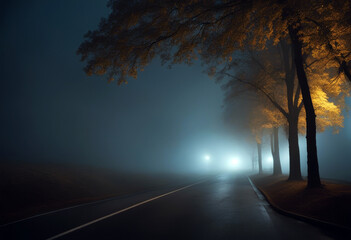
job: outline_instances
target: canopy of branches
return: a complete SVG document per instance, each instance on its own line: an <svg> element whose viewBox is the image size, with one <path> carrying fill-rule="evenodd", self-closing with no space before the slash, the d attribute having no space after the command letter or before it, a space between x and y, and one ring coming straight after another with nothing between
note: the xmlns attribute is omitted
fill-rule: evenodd
<svg viewBox="0 0 351 240"><path fill-rule="evenodd" d="M348 66L351 58L350 51L350 36L351 9L349 1L339 0L329 0L301 1L291 0L284 1L272 0L190 0L173 1L169 0L110 0L108 4L112 11L108 19L102 19L98 30L90 31L86 34L86 41L81 44L78 52L87 63L85 70L88 74L107 74L110 81L116 78L119 84L127 82L128 77L137 77L138 71L142 71L153 58L158 55L166 62L177 63L181 62L190 63L199 57L206 63L214 67L219 63L229 60L234 51L247 47L262 49L266 47L267 40L277 43L286 36L290 25L298 29L304 43L304 52L311 52L310 61L328 62L327 67L335 67L342 70L341 66Z"/></svg>

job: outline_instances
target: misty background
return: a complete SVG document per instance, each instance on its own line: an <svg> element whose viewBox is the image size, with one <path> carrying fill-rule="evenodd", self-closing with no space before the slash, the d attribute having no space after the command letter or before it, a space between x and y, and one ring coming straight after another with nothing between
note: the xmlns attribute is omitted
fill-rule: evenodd
<svg viewBox="0 0 351 240"><path fill-rule="evenodd" d="M109 84L105 77L87 77L83 71L83 64L75 53L86 31L96 29L101 18L108 16L109 10L106 6L107 1L85 0L67 1L42 1L7 1L1 10L0 21L1 36L0 40L1 108L0 160L15 162L71 163L113 168L120 170L191 172L210 170L203 160L205 155L211 155L214 163L222 163L227 159L234 157L246 163L245 167L251 167L251 159L256 153L255 143L250 140L250 132L241 125L229 126L223 118L223 92L220 85L206 75L200 62L191 66L183 65L175 65L170 69L156 60L141 73L137 79L131 79L127 85L118 86L115 82ZM318 149L321 177L340 179L351 181L351 147L351 120L345 112L344 128L337 134L332 134L332 129L318 135ZM286 135L280 130L281 161L284 173L288 171L288 153ZM302 173L306 176L306 151L305 138L301 135L300 142ZM269 170L269 139L264 139L263 148L264 169ZM241 119L245 104L238 99L238 103L233 110L237 118Z"/></svg>

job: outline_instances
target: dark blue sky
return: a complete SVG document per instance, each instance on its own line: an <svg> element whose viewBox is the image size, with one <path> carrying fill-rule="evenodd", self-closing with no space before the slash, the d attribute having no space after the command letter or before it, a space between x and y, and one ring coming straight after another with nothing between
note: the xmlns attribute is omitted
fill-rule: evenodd
<svg viewBox="0 0 351 240"><path fill-rule="evenodd" d="M87 77L82 70L83 65L75 53L86 32L97 27L101 17L107 16L106 1L82 0L78 1L14 1L6 8L1 25L1 37L2 107L3 146L2 153L3 158L23 160L70 161L109 163L118 165L122 163L127 166L143 166L146 160L153 159L151 167L170 167L174 164L184 161L187 157L196 155L197 149L186 151L193 146L200 149L208 147L214 139L222 137L221 116L222 93L219 86L202 73L203 69L199 65L191 66L174 66L171 70L155 61L140 76L137 80L130 80L128 85L119 86L115 83L108 84L104 77Z"/></svg>
<svg viewBox="0 0 351 240"><path fill-rule="evenodd" d="M198 64L191 66L178 65L170 69L155 60L137 80L131 79L128 85L119 86L115 83L108 84L104 77L87 77L82 70L83 66L75 52L87 31L96 28L101 17L106 17L109 11L106 7L106 1L88 0L19 1L9 1L1 11L0 25L1 117L1 160L75 162L113 166L118 168L163 169L193 169L198 167L204 153L216 153L228 156L245 148L245 137L235 135L222 125L222 92L219 85L203 73L203 68ZM348 178L351 165L351 119L346 117L345 127L338 136L327 133L319 135L318 142L322 176ZM301 152L304 167L305 165L305 152ZM240 109L235 110L239 119ZM304 137L300 147L304 149ZM283 159L287 157L282 150ZM281 137L282 143L287 141Z"/></svg>

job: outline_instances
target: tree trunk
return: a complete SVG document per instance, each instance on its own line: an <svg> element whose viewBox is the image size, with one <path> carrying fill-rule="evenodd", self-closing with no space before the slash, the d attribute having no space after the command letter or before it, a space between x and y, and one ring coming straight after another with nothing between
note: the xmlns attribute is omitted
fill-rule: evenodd
<svg viewBox="0 0 351 240"><path fill-rule="evenodd" d="M300 156L298 138L298 114L297 116L291 113L290 115L289 122L289 131L288 135L289 149L289 159L290 159L289 163L290 165L289 176L288 180L302 180L300 162Z"/></svg>
<svg viewBox="0 0 351 240"><path fill-rule="evenodd" d="M298 138L298 120L300 112L299 105L298 101L300 93L300 89L299 84L296 88L294 97L296 67L294 61L294 53L292 48L287 44L285 40L282 40L281 42L283 61L284 59L284 67L286 76L285 80L287 91L287 100L289 113L287 117L288 124L289 124L288 128L289 156L289 180L302 180L300 164L300 156Z"/></svg>
<svg viewBox="0 0 351 240"><path fill-rule="evenodd" d="M262 154L261 143L258 143L257 141L258 156L258 160L259 174L262 174Z"/></svg>
<svg viewBox="0 0 351 240"><path fill-rule="evenodd" d="M255 154L253 152L252 157L252 172L254 172L256 164Z"/></svg>
<svg viewBox="0 0 351 240"><path fill-rule="evenodd" d="M278 129L279 128L275 128L277 127L273 128L273 135L272 133L273 139L273 151L274 149L273 158L273 175L278 175L282 174L280 158L279 147Z"/></svg>
<svg viewBox="0 0 351 240"><path fill-rule="evenodd" d="M272 127L272 132L270 136L270 141L271 151L273 162L273 173L274 171L274 165L275 157L274 142L274 136L273 129Z"/></svg>
<svg viewBox="0 0 351 240"><path fill-rule="evenodd" d="M318 158L317 154L316 137L316 117L311 97L306 75L303 64L302 48L302 44L299 38L297 29L290 25L289 28L289 33L292 43L294 54L294 60L298 79L301 89L306 114L307 136L306 134L307 142L307 150L308 182L308 187L320 187L321 185L319 173Z"/></svg>

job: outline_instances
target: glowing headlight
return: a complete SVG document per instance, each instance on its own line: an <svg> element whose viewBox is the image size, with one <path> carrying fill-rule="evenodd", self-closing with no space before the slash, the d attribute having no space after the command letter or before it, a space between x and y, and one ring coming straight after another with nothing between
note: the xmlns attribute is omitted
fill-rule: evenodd
<svg viewBox="0 0 351 240"><path fill-rule="evenodd" d="M236 158L234 158L230 160L228 164L229 168L233 169L237 168L239 164L239 160Z"/></svg>
<svg viewBox="0 0 351 240"><path fill-rule="evenodd" d="M205 155L204 160L206 163L212 162L211 161L211 157L209 155Z"/></svg>
<svg viewBox="0 0 351 240"><path fill-rule="evenodd" d="M266 163L272 164L273 162L273 157L271 156L269 156L266 161L268 162Z"/></svg>

